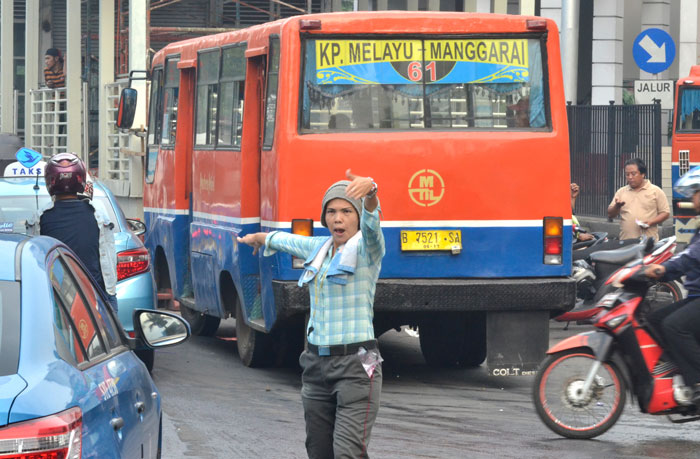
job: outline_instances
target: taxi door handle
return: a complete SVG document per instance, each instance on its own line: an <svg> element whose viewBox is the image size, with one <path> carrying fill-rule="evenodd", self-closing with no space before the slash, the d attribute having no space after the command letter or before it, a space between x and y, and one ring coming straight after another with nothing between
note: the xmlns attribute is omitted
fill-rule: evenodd
<svg viewBox="0 0 700 459"><path fill-rule="evenodd" d="M142 401L138 401L140 402L136 402L135 405L134 405L138 413L143 413L145 410L145 403Z"/></svg>
<svg viewBox="0 0 700 459"><path fill-rule="evenodd" d="M117 431L121 429L124 425L124 419L121 417L118 417L111 419L110 424L114 430L115 431Z"/></svg>

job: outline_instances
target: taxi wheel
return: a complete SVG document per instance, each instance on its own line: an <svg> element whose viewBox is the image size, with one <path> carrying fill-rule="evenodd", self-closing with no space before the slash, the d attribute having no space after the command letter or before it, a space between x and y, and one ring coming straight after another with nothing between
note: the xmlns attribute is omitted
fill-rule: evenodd
<svg viewBox="0 0 700 459"><path fill-rule="evenodd" d="M137 356L145 365L149 373L151 373L153 369L154 365L155 351L152 349L140 349L134 351Z"/></svg>
<svg viewBox="0 0 700 459"><path fill-rule="evenodd" d="M439 367L475 367L483 363L486 357L486 326L485 313L459 314L443 313L424 320L419 325L419 333L421 350L426 361L430 366Z"/></svg>
<svg viewBox="0 0 700 459"><path fill-rule="evenodd" d="M193 335L204 336L213 336L218 329L221 318L202 313L181 304L180 309L181 316L190 324L191 332Z"/></svg>
<svg viewBox="0 0 700 459"><path fill-rule="evenodd" d="M267 367L274 363L277 359L278 353L274 352L274 342L273 337L269 334L263 333L252 328L245 322L239 301L236 306L236 339L239 356L243 364L249 367Z"/></svg>

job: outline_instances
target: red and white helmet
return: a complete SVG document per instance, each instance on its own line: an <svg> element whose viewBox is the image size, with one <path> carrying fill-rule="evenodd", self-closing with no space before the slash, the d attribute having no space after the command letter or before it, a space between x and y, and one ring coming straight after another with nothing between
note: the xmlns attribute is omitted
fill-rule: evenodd
<svg viewBox="0 0 700 459"><path fill-rule="evenodd" d="M86 178L86 168L84 163L78 156L73 153L60 153L51 157L46 166L44 175L47 189L50 195L71 194L81 193L85 190Z"/></svg>

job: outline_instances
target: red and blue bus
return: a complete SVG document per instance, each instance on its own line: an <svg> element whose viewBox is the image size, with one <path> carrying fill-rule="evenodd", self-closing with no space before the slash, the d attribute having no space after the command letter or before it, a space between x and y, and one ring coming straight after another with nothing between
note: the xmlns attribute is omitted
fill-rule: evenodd
<svg viewBox="0 0 700 459"><path fill-rule="evenodd" d="M278 230L310 235L329 234L319 222L321 199L326 188L351 168L354 173L373 177L378 184L386 251L376 291L374 324L377 334L406 325L418 327L422 352L430 364L446 366L479 366L487 357L490 374L507 375L533 372L547 348L549 314L574 307L575 287L570 277L572 243L568 135L557 28L553 21L535 17L439 12L357 12L299 16L225 33L169 44L155 55L152 65L144 192L146 244L152 255L162 300L171 292L196 334L214 334L221 319L235 315L239 355L250 367L272 364L302 349L304 319L309 307L307 290L296 287L302 261L285 254L263 257L236 243L236 236L252 232Z"/></svg>
<svg viewBox="0 0 700 459"><path fill-rule="evenodd" d="M672 149L672 183L674 183L691 168L700 164L700 65L691 67L690 74L686 77L679 79L676 84L675 116L673 122ZM694 218L696 214L691 201L674 192L673 197L673 212L676 235L679 242L688 243L697 229L697 222Z"/></svg>

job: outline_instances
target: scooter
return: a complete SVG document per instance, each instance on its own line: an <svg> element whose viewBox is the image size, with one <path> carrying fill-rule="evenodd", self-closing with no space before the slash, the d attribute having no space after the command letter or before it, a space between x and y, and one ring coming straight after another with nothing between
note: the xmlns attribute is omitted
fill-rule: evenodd
<svg viewBox="0 0 700 459"><path fill-rule="evenodd" d="M549 349L536 377L533 389L534 405L541 420L554 432L568 438L589 439L602 434L614 425L623 411L628 389L637 400L643 413L668 416L672 422L679 423L700 420L699 408L691 402L692 392L685 384L677 368L659 344L654 331L648 327L645 318L649 308L647 293L654 282L643 274L645 265L664 261L671 257L675 241L669 240L654 249L653 240L648 240L642 258L632 261L616 272L609 281L617 288L602 297L596 306L598 313L586 321L595 327L595 331L583 333L568 338Z"/></svg>
<svg viewBox="0 0 700 459"><path fill-rule="evenodd" d="M576 289L577 300L573 309L555 317L554 320L562 322L575 322L595 316L598 312L594 307L602 297L613 289L611 284L610 277L629 261L640 258L648 239L613 250L601 250L590 254L586 259L573 261L572 276L576 282ZM647 294L649 301L657 307L677 301L683 298L684 293L681 284L676 281L665 281L655 284ZM674 253L676 246L676 238L674 236L655 243L657 248L669 243L670 255Z"/></svg>

